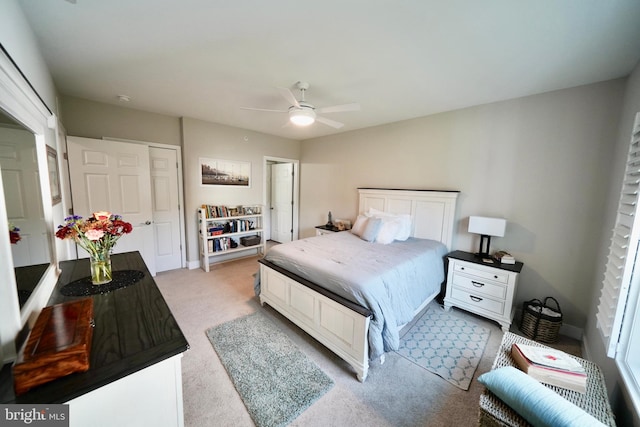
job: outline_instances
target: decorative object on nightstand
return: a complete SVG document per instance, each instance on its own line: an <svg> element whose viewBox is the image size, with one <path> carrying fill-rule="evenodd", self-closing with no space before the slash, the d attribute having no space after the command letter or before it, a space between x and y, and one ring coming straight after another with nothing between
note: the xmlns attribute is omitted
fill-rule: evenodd
<svg viewBox="0 0 640 427"><path fill-rule="evenodd" d="M490 259L490 244L492 236L498 237L502 237L505 235L506 223L506 219L475 216L470 216L469 221L468 232L482 235L481 236L479 250L477 255L484 258Z"/></svg>
<svg viewBox="0 0 640 427"><path fill-rule="evenodd" d="M330 210L328 213L328 220L326 224L327 227L333 227L334 223L333 225L332 214Z"/></svg>
<svg viewBox="0 0 640 427"><path fill-rule="evenodd" d="M350 230L351 228L351 222L350 220L340 219L336 219L334 225L341 231L346 230Z"/></svg>
<svg viewBox="0 0 640 427"><path fill-rule="evenodd" d="M447 255L448 261L448 270L444 308L448 311L454 306L496 321L500 324L504 332L508 332L514 316L514 302L519 274L524 264L519 261L512 265L495 263L487 264L474 254L461 251L455 251Z"/></svg>
<svg viewBox="0 0 640 427"><path fill-rule="evenodd" d="M503 250L494 253L493 258L500 263L505 264L515 264L516 260L515 259L512 255L507 252Z"/></svg>

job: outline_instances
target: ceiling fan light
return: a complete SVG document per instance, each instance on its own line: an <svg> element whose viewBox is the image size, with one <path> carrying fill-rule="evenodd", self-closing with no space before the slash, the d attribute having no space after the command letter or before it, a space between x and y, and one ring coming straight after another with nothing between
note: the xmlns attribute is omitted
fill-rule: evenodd
<svg viewBox="0 0 640 427"><path fill-rule="evenodd" d="M292 123L298 126L307 126L313 124L315 121L316 113L311 109L294 109L289 112L291 124Z"/></svg>

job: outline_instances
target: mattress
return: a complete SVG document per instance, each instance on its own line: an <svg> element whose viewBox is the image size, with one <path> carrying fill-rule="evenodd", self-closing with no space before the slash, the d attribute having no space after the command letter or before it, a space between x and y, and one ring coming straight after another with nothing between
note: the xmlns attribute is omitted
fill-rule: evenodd
<svg viewBox="0 0 640 427"><path fill-rule="evenodd" d="M396 241L386 245L368 242L349 232L339 232L330 234L302 239L272 247L265 255L265 260L281 267L371 311L373 315L370 325L369 336L370 357L374 358L388 351L398 350L399 341L398 327L408 322L413 318L416 309L422 305L429 296L439 292L445 277L444 258L447 252L446 246L439 241L411 238L405 241ZM259 295L259 279L256 283L256 294Z"/></svg>

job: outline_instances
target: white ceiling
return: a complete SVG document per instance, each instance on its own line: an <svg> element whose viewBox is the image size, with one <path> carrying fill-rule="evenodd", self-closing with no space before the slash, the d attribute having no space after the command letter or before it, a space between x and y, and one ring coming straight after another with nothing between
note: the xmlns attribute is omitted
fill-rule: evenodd
<svg viewBox="0 0 640 427"><path fill-rule="evenodd" d="M476 105L627 76L640 58L640 0L449 0L323 0L319 1L269 0L19 0L36 36L60 94L175 116L184 116L297 139L305 139L378 125ZM283 127L287 114L242 110L243 106L285 110L289 105L275 88L293 86L298 79L311 83L305 99L317 107L355 102L361 103L362 111L326 114L328 118L346 123L339 131L318 122L307 128ZM132 97L128 104L117 100L120 93Z"/></svg>

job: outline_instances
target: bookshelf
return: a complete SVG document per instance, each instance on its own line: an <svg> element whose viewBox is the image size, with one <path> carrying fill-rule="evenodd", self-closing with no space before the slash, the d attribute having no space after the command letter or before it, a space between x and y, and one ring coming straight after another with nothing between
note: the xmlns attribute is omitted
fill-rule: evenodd
<svg viewBox="0 0 640 427"><path fill-rule="evenodd" d="M198 210L200 258L201 262L201 268L209 272L211 263L217 257L220 261L235 258L224 255L237 254L241 252L247 252L264 253L263 220L262 205L225 206L221 205L203 205Z"/></svg>

